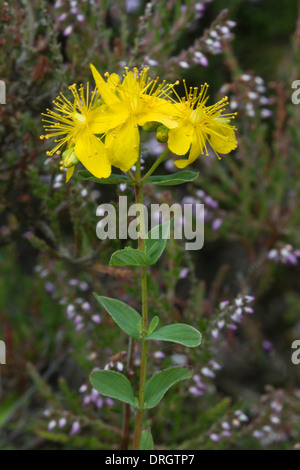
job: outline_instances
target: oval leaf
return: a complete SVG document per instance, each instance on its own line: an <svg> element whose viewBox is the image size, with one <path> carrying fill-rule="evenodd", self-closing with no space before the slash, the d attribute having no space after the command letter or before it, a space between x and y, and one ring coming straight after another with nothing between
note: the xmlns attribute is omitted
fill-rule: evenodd
<svg viewBox="0 0 300 470"><path fill-rule="evenodd" d="M117 251L112 255L109 264L112 266L141 266L145 267L151 265L151 260L149 256L145 253L138 249L134 249L130 247L126 247L125 249Z"/></svg>
<svg viewBox="0 0 300 470"><path fill-rule="evenodd" d="M139 450L154 450L154 444L152 435L150 429L144 430L141 436L140 446Z"/></svg>
<svg viewBox="0 0 300 470"><path fill-rule="evenodd" d="M90 381L92 385L100 394L119 400L123 402L131 405L137 408L133 392L132 387L128 379L122 374L118 372L112 371L107 371L103 370L101 371L95 371L90 374Z"/></svg>
<svg viewBox="0 0 300 470"><path fill-rule="evenodd" d="M151 320L151 322L148 329L148 333L151 334L157 327L159 322L159 318L160 317L156 316Z"/></svg>
<svg viewBox="0 0 300 470"><path fill-rule="evenodd" d="M125 183L129 185L133 185L133 183L128 176L124 175L112 174L107 178L98 178L92 175L89 171L85 170L81 170L77 172L77 175L82 179L95 182L102 184L118 184Z"/></svg>
<svg viewBox="0 0 300 470"><path fill-rule="evenodd" d="M198 172L188 171L189 170L185 170L169 175L162 175L152 176L148 177L145 183L146 184L153 184L163 186L171 186L194 181L198 176L199 174Z"/></svg>
<svg viewBox="0 0 300 470"><path fill-rule="evenodd" d="M170 387L180 381L191 378L192 374L192 371L186 368L182 367L175 367L166 369L154 375L150 378L146 384L145 389L145 394L144 409L150 409L156 406L161 400Z"/></svg>
<svg viewBox="0 0 300 470"><path fill-rule="evenodd" d="M130 336L136 339L141 339L141 334L142 320L140 314L135 310L131 307L124 303L118 300L98 295L94 293L94 295L99 304L104 307L109 314L122 330Z"/></svg>
<svg viewBox="0 0 300 470"><path fill-rule="evenodd" d="M152 230L148 232L145 241L145 251L150 259L150 265L155 264L162 254L165 248L167 241L170 237L170 229L172 222L173 224L173 219L167 221L162 224L156 225Z"/></svg>
<svg viewBox="0 0 300 470"><path fill-rule="evenodd" d="M170 325L164 326L155 331L148 335L145 339L148 340L155 340L168 341L181 344L187 347L194 347L198 346L201 342L201 333L196 329L190 325L177 323L177 324Z"/></svg>

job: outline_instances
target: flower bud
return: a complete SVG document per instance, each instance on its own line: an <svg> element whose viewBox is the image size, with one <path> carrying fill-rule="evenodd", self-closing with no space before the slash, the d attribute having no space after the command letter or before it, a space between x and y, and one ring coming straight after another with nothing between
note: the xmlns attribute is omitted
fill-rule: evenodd
<svg viewBox="0 0 300 470"><path fill-rule="evenodd" d="M147 122L142 126L143 130L147 132L151 132L155 131L158 127L159 123L155 121L151 121Z"/></svg>
<svg viewBox="0 0 300 470"><path fill-rule="evenodd" d="M169 129L163 125L159 125L157 129L156 136L156 140L161 143L165 143L168 141L168 137Z"/></svg>
<svg viewBox="0 0 300 470"><path fill-rule="evenodd" d="M75 147L72 147L63 152L62 157L62 161L63 165L65 168L69 168L76 165L79 161L75 153L74 148Z"/></svg>

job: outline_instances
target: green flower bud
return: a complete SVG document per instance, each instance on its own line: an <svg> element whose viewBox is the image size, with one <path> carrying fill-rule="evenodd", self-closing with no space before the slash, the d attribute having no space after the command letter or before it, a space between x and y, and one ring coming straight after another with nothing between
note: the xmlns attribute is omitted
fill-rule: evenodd
<svg viewBox="0 0 300 470"><path fill-rule="evenodd" d="M158 126L156 134L156 140L161 143L165 143L168 141L168 137L169 129L163 125L162 124Z"/></svg>
<svg viewBox="0 0 300 470"><path fill-rule="evenodd" d="M158 122L154 121L148 121L150 122L146 122L142 127L144 131L148 132L152 132L156 130L159 124Z"/></svg>
<svg viewBox="0 0 300 470"><path fill-rule="evenodd" d="M74 148L75 147L71 147L64 152L63 151L62 158L62 164L65 168L69 168L76 165L79 161L75 153Z"/></svg>

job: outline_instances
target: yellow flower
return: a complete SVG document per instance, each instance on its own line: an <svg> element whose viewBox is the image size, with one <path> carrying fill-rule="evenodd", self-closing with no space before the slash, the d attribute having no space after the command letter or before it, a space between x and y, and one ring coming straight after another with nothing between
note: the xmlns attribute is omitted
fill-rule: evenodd
<svg viewBox="0 0 300 470"><path fill-rule="evenodd" d="M137 161L139 154L140 136L138 126L142 126L147 122L153 121L161 123L170 129L177 126L176 120L174 116L174 105L166 99L172 91L173 85L169 85L164 82L157 86L158 79L152 81L148 76L148 67L140 71L135 67L132 72L125 67L126 72L121 83L117 74L110 75L106 72L107 82L101 75L92 64L91 66L92 72L99 92L105 105L94 121L94 131L99 134L105 133L105 146L111 164L127 172Z"/></svg>
<svg viewBox="0 0 300 470"><path fill-rule="evenodd" d="M107 178L111 172L111 165L106 152L104 144L99 138L95 136L94 123L99 111L96 100L96 94L95 89L89 98L89 86L87 84L86 97L82 85L77 92L76 84L69 87L72 92L74 99L74 103L72 103L61 93L54 102L54 111L47 109L47 113L43 115L48 119L43 119L45 129L49 134L40 137L48 139L53 137L57 137L55 147L46 154L50 156L55 153L59 153L62 146L66 145L68 150L72 149L79 160L94 176L101 178ZM66 166L63 159L62 165L68 168L67 175L67 180L72 176L75 166Z"/></svg>
<svg viewBox="0 0 300 470"><path fill-rule="evenodd" d="M208 85L206 84L202 85L199 92L198 88L192 88L188 91L184 80L186 97L181 98L176 94L179 99L179 103L174 104L178 121L178 127L170 130L169 133L168 145L170 150L177 155L185 155L189 151L188 159L179 159L174 162L178 168L183 168L194 162L199 155L205 151L208 156L207 144L208 142L219 158L218 153L226 154L233 150L237 147L237 143L235 133L236 128L229 123L236 113L223 114L225 107L228 103L227 96L212 106L205 106L208 99L207 93Z"/></svg>

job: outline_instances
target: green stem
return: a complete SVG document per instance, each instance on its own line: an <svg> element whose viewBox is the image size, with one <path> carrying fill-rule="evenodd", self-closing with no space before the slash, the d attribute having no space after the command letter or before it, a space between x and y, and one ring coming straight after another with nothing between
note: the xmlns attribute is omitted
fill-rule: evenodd
<svg viewBox="0 0 300 470"><path fill-rule="evenodd" d="M145 267L141 267L141 279L142 301L142 328L141 351L140 379L139 388L139 395L138 399L139 407L137 414L133 443L133 450L139 450L143 423L144 405L144 399L146 378L147 356L147 349L148 343L144 340L148 327L148 313L147 290L147 272ZM135 195L136 203L143 204L143 185L141 184L140 165L140 157L136 166L136 174ZM144 252L145 248L145 240L144 233L145 227L144 214L142 211L141 218L141 225L140 227L141 235L139 239L139 249Z"/></svg>
<svg viewBox="0 0 300 470"><path fill-rule="evenodd" d="M130 422L131 408L129 404L124 404L123 411L123 419L122 436L122 440L120 450L128 450L129 443L130 439ZM129 336L128 352L127 357L127 377L130 382L132 382L132 376L134 356L135 344L135 340Z"/></svg>
<svg viewBox="0 0 300 470"><path fill-rule="evenodd" d="M141 183L145 183L145 182L148 178L155 170L160 164L164 159L170 151L168 147L164 150L164 151L156 161L150 169L144 176L141 181Z"/></svg>

